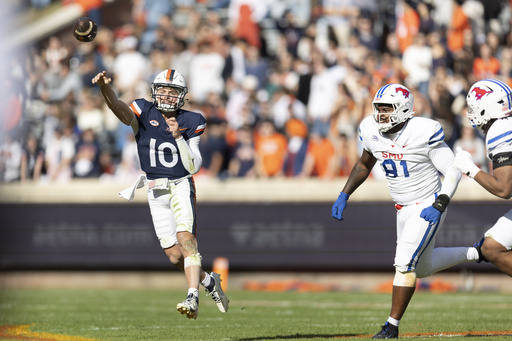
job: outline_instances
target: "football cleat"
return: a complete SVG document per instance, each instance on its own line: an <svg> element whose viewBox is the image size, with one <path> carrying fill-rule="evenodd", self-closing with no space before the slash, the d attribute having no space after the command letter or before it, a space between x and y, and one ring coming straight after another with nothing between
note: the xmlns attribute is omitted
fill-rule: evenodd
<svg viewBox="0 0 512 341"><path fill-rule="evenodd" d="M214 273L216 272L211 272L211 274L210 274L214 281L214 286L212 291L210 292L209 293L207 289L205 289L207 292L207 296L211 295L213 300L214 300L218 308L222 313L226 313L228 310L229 300L222 288L221 285L222 280L220 278L220 274Z"/></svg>
<svg viewBox="0 0 512 341"><path fill-rule="evenodd" d="M474 246L478 252L479 260L477 260L477 263L481 263L482 261L484 262L488 262L488 261L483 255L481 249L482 245L484 241L485 237L481 239L480 242L474 244Z"/></svg>
<svg viewBox="0 0 512 341"><path fill-rule="evenodd" d="M398 339L399 332L398 327L393 325L388 322L387 322L381 327L381 331L373 336L372 339Z"/></svg>
<svg viewBox="0 0 512 341"><path fill-rule="evenodd" d="M198 297L197 297L193 295L188 295L187 299L181 303L177 303L177 311L182 314L187 316L188 319L196 319L198 315Z"/></svg>

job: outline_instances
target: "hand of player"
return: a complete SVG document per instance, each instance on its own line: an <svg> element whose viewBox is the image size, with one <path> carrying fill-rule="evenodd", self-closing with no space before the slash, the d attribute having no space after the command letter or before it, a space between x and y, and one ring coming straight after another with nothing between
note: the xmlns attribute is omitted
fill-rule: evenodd
<svg viewBox="0 0 512 341"><path fill-rule="evenodd" d="M169 129L175 139L178 139L182 137L181 132L180 132L178 123L175 117L166 117L165 119L169 127Z"/></svg>
<svg viewBox="0 0 512 341"><path fill-rule="evenodd" d="M420 217L425 219L427 221L432 225L436 224L439 220L442 214L442 212L432 206L429 206L421 211L420 216Z"/></svg>
<svg viewBox="0 0 512 341"><path fill-rule="evenodd" d="M347 201L349 197L349 195L343 192L341 192L339 196L333 205L332 210L332 217L338 220L343 220L343 216L342 215L345 208L347 204Z"/></svg>
<svg viewBox="0 0 512 341"><path fill-rule="evenodd" d="M99 73L92 79L92 83L94 84L98 84L100 86L107 85L105 84L110 84L112 80L108 77L106 75L106 71L103 71Z"/></svg>
<svg viewBox="0 0 512 341"><path fill-rule="evenodd" d="M480 170L480 168L474 164L470 153L464 150L460 147L457 147L455 157L454 164L457 168L461 170L460 171L473 179Z"/></svg>

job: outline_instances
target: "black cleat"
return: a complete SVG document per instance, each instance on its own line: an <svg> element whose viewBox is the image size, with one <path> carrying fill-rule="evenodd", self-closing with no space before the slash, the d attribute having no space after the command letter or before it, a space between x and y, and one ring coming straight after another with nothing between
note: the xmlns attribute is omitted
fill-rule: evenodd
<svg viewBox="0 0 512 341"><path fill-rule="evenodd" d="M386 322L382 327L381 331L373 336L372 339L398 339L399 337L399 331L398 326L393 325L388 322Z"/></svg>

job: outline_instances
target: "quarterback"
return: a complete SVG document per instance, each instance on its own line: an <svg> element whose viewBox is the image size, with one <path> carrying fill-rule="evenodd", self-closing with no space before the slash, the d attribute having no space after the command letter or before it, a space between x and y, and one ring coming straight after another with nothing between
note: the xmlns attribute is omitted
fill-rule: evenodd
<svg viewBox="0 0 512 341"><path fill-rule="evenodd" d="M494 79L485 79L477 82L471 87L466 99L468 108L467 116L473 126L481 130L485 135L487 155L492 162L493 175L487 173L474 164L469 153L461 149L456 150L455 164L461 171L473 179L490 193L504 199L512 198L512 89L502 81ZM506 213L484 234L484 238L476 245L481 254L481 260L489 261L506 274L512 277L512 209Z"/></svg>
<svg viewBox="0 0 512 341"><path fill-rule="evenodd" d="M413 116L413 95L409 89L399 84L387 84L379 89L372 102L373 115L362 120L359 130L359 138L363 148L362 154L352 171L342 191L332 208L332 216L339 220L343 220L343 212L350 196L368 177L375 164L379 164L385 174L389 188L397 213L397 242L394 262L395 272L393 284L391 311L388 319L379 332L372 337L376 339L398 338L398 325L415 291L417 278L427 277L437 272L463 262L478 260L478 252L475 247L434 248L435 238L444 220L448 205L461 179L461 172L453 166L454 154L444 141L444 132L439 122L426 118ZM445 176L441 183L439 171Z"/></svg>
<svg viewBox="0 0 512 341"><path fill-rule="evenodd" d="M136 99L129 105L118 99L111 85L111 78L107 77L105 71L97 74L91 81L100 86L101 92L108 106L121 122L131 127L135 135L141 167L146 174L143 183L147 185L148 201L155 231L161 245L170 261L184 271L189 289L186 300L177 304L177 311L191 319L197 319L199 298L198 294L199 282L205 287L207 292L213 298L221 312L227 312L229 300L222 289L220 275L213 272L209 274L202 270L201 262L202 258L198 250L196 237L195 186L192 175L199 171L202 161L198 146L200 137L206 126L206 121L201 114L181 109L188 91L186 80L177 70L166 69L158 74L151 85L153 102L142 99Z"/></svg>

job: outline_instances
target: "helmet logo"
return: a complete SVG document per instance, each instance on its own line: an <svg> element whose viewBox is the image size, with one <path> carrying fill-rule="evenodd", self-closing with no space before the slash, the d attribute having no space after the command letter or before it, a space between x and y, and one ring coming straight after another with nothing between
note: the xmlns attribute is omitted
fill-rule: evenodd
<svg viewBox="0 0 512 341"><path fill-rule="evenodd" d="M404 98L408 98L410 93L410 91L404 88L398 87L395 90L396 93L400 92L399 91L403 93Z"/></svg>
<svg viewBox="0 0 512 341"><path fill-rule="evenodd" d="M492 90L488 91L483 89L479 87L474 87L471 92L475 92L475 96L476 100L479 100L483 98L483 96L489 93L491 93L494 91Z"/></svg>

